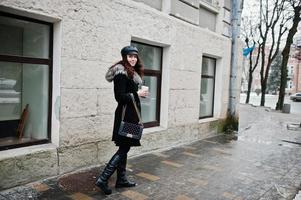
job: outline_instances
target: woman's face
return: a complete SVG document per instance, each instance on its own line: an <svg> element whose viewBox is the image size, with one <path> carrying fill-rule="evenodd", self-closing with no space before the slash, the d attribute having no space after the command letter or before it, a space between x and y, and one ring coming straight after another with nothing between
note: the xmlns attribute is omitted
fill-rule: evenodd
<svg viewBox="0 0 301 200"><path fill-rule="evenodd" d="M127 60L129 64L133 67L136 65L137 61L137 55L133 54L128 54L127 56Z"/></svg>

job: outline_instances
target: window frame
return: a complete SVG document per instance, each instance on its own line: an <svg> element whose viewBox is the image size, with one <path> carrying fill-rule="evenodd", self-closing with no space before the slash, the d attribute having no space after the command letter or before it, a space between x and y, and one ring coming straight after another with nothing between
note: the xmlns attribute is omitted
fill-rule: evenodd
<svg viewBox="0 0 301 200"><path fill-rule="evenodd" d="M27 17L17 15L0 11L0 16L2 16L20 20L42 24L49 26L49 58L39 58L24 56L1 54L0 55L0 62L9 62L25 64L39 64L47 66L49 70L48 81L48 106L47 135L47 139L41 139L37 141L23 143L21 144L12 144L4 146L0 146L0 151L3 150L11 149L30 146L35 145L49 143L51 142L51 130L52 108L52 97L53 83L52 85L53 77L53 24L51 23ZM22 68L24 67L23 65Z"/></svg>
<svg viewBox="0 0 301 200"><path fill-rule="evenodd" d="M161 93L162 77L162 73L163 55L163 49L162 47L146 43L140 42L133 40L131 40L131 44L134 43L152 47L160 48L161 49L161 53L160 66L159 70L156 70L146 69L146 66L144 65L144 76L156 77L157 79L157 90L156 113L156 118L157 120L144 123L143 123L145 128L155 127L156 126L160 126L160 119L161 101ZM144 64L142 59L140 56L139 56L143 64Z"/></svg>
<svg viewBox="0 0 301 200"><path fill-rule="evenodd" d="M207 56L203 56L203 58L206 58L214 60L214 74L213 76L207 75L205 75L201 74L201 82L203 78L209 79L213 79L213 90L212 105L212 115L208 115L200 117L200 112L199 115L199 119L201 119L210 118L214 116L214 110L215 94L215 85L216 79L215 81L216 77L216 62L217 60L215 58ZM200 96L201 94L201 87L200 89ZM201 71L202 73L202 70Z"/></svg>

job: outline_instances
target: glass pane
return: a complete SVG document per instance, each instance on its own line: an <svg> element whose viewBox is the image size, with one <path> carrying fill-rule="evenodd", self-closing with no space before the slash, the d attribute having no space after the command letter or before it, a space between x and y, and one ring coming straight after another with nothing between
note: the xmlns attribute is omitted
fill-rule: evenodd
<svg viewBox="0 0 301 200"><path fill-rule="evenodd" d="M27 21L23 20L16 19L8 17L0 16L0 42L1 46L0 50L0 54L9 55L13 55L30 57L43 58L49 58L49 46L50 30L50 26Z"/></svg>
<svg viewBox="0 0 301 200"><path fill-rule="evenodd" d="M142 121L145 123L148 122L155 121L159 120L156 118L157 102L157 80L158 82L157 77L148 76L144 76L144 84L142 85L149 87L149 96L145 98L140 98L141 102Z"/></svg>
<svg viewBox="0 0 301 200"><path fill-rule="evenodd" d="M49 67L46 65L40 65L28 64L14 63L0 62L0 110L1 108L0 117L0 146L24 143L48 138L48 105L49 99L48 95L49 87ZM24 128L19 140L20 134L17 133L18 126L22 123L22 119L25 119L24 124ZM23 117L26 105L28 105L27 113L28 113L27 117Z"/></svg>
<svg viewBox="0 0 301 200"><path fill-rule="evenodd" d="M203 57L202 66L202 75L214 76L215 64L215 59Z"/></svg>
<svg viewBox="0 0 301 200"><path fill-rule="evenodd" d="M0 121L13 120L17 120L20 118L21 110L21 102L22 72L22 64L17 63L1 62L0 63Z"/></svg>
<svg viewBox="0 0 301 200"><path fill-rule="evenodd" d="M160 70L161 66L162 48L158 47L151 46L133 42L130 44L138 48L139 52L139 55L142 60L142 62L144 65L145 69L156 70Z"/></svg>
<svg viewBox="0 0 301 200"><path fill-rule="evenodd" d="M49 82L49 70L48 66L42 65L24 64L23 70L22 103L22 108L24 108L28 103L29 107L29 116L24 135L28 137L39 139L43 139L47 138L48 111L48 104L49 98L48 100Z"/></svg>
<svg viewBox="0 0 301 200"><path fill-rule="evenodd" d="M210 78L202 78L201 82L201 86L200 105L200 117L213 116L213 103L214 85L214 80Z"/></svg>

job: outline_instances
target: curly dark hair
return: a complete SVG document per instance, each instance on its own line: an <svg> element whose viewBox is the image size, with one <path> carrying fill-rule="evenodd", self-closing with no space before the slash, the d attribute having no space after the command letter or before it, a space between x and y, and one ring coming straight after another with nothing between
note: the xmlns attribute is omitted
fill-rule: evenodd
<svg viewBox="0 0 301 200"><path fill-rule="evenodd" d="M137 62L135 66L133 67L131 66L127 60L127 55L123 55L121 60L112 66L113 67L119 64L123 65L124 66L127 73L130 78L133 78L134 72L135 70L139 75L140 77L141 75L141 79L144 75L144 67L139 56L137 54Z"/></svg>

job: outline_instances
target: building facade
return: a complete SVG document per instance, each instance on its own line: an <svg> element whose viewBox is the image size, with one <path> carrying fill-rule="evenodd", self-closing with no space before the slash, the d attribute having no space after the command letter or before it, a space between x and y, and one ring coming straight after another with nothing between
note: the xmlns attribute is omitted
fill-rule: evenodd
<svg viewBox="0 0 301 200"><path fill-rule="evenodd" d="M217 134L218 122L227 116L231 47L231 23L230 19L231 5L230 0L159 0L151 1L141 0L87 1L53 1L3 0L0 4L0 160L0 190L44 178L54 176L87 167L104 164L116 149L111 140L115 108L116 104L113 93L113 84L107 82L104 77L108 68L120 59L120 49L124 46L131 44L139 49L145 68L144 85L149 86L150 97L142 100L142 117L145 124L145 128L141 146L130 151L132 156L193 141Z"/></svg>
<svg viewBox="0 0 301 200"><path fill-rule="evenodd" d="M291 50L288 65L288 73L287 92L290 94L301 92L301 26L300 28L299 26L298 31L294 37L294 42L291 48Z"/></svg>
<svg viewBox="0 0 301 200"><path fill-rule="evenodd" d="M299 48L299 46L291 47L291 51L290 54L287 68L288 76L286 91L286 93L291 94L293 94L301 91L301 44Z"/></svg>

